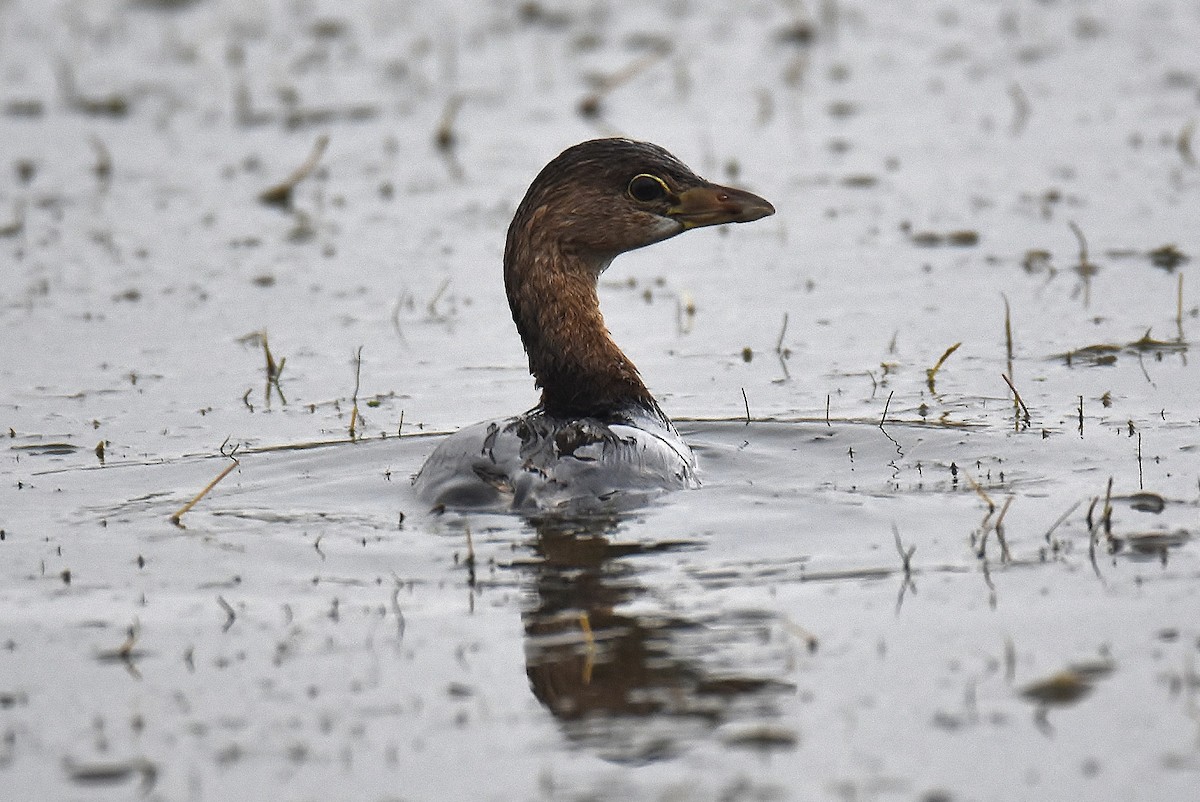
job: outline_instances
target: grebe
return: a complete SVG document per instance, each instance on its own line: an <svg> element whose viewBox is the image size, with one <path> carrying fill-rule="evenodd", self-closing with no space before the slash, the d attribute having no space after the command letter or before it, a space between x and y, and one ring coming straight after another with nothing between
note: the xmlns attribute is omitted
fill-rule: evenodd
<svg viewBox="0 0 1200 802"><path fill-rule="evenodd" d="M663 148L649 143L612 138L587 141L567 149L545 166L531 184L508 229L504 258L504 279L510 308L541 397L539 406L519 416L467 426L441 442L413 480L420 499L438 508L492 508L535 509L622 505L623 497L698 486L694 457L605 326L597 295L597 280L616 256L699 227L756 220L774 213L772 205L755 194L706 182Z"/></svg>

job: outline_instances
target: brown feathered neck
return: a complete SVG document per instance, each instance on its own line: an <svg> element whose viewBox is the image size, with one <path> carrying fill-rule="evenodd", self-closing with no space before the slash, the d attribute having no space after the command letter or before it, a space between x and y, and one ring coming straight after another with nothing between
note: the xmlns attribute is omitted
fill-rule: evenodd
<svg viewBox="0 0 1200 802"><path fill-rule="evenodd" d="M606 266L569 251L557 244L537 243L524 236L510 237L506 270L509 304L528 356L530 370L542 392L540 406L551 416L566 418L611 416L633 404L658 413L658 407L634 364L613 341L600 312L595 276ZM537 225L537 214L529 223Z"/></svg>

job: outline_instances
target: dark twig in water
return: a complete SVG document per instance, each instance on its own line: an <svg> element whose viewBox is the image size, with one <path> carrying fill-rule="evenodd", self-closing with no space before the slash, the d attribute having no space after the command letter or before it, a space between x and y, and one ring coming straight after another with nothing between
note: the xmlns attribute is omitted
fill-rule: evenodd
<svg viewBox="0 0 1200 802"><path fill-rule="evenodd" d="M1030 424L1031 417L1029 411L1013 383L1007 375L1001 374L1004 380L1014 395L1015 406L1019 414L1023 414L1023 420L1019 417L1016 423L1016 428L1019 432L1022 421L1027 428Z"/></svg>
<svg viewBox="0 0 1200 802"><path fill-rule="evenodd" d="M903 451L899 442L885 429L884 425L887 419L887 415L890 404L895 391L889 391L889 395L885 403L885 407L878 424L878 427L885 436L894 446L898 455L903 456Z"/></svg>
<svg viewBox="0 0 1200 802"><path fill-rule="evenodd" d="M451 177L456 180L462 177L463 171L456 155L456 148L458 140L455 130L455 124L458 114L462 107L465 99L462 94L457 93L450 96L447 100L440 120L435 132L434 139L436 147L445 160Z"/></svg>
<svg viewBox="0 0 1200 802"><path fill-rule="evenodd" d="M140 634L140 621L135 618L133 624L128 628L126 640L120 645L116 651L116 655L125 660L129 660L133 654L133 650Z"/></svg>
<svg viewBox="0 0 1200 802"><path fill-rule="evenodd" d="M1143 351L1139 350L1136 354L1139 366L1146 382L1152 386L1156 386L1153 380L1146 369ZM1150 332L1148 330L1146 334L1142 339L1148 341Z"/></svg>
<svg viewBox="0 0 1200 802"><path fill-rule="evenodd" d="M1076 500L1050 527L1046 532L1044 536L1046 543L1052 545L1057 551L1057 545L1052 539L1053 532L1077 509L1082 501Z"/></svg>
<svg viewBox="0 0 1200 802"><path fill-rule="evenodd" d="M1102 527L1107 548L1109 554L1114 554L1120 549L1121 543L1112 533L1112 516L1113 508L1111 503L1113 483L1111 475L1108 480L1099 519L1093 519L1093 512L1100 498L1094 498L1087 515L1087 521L1089 532L1089 555L1093 563L1094 569L1099 577L1099 571L1095 561L1094 551L1099 539L1099 532Z"/></svg>
<svg viewBox="0 0 1200 802"><path fill-rule="evenodd" d="M1093 497L1089 505L1085 518L1088 529L1089 539L1089 544L1088 548L1089 560L1098 579L1104 582L1104 578L1099 569L1096 557L1096 547L1098 539L1097 532L1097 522L1093 519L1093 515L1095 508L1099 501L1099 497Z"/></svg>
<svg viewBox="0 0 1200 802"><path fill-rule="evenodd" d="M1011 320L1011 314L1010 305L1006 294L1001 293L1005 309L1005 333L1006 353L1007 361L1010 366L1010 371L1014 353Z"/></svg>
<svg viewBox="0 0 1200 802"><path fill-rule="evenodd" d="M260 202L269 205L277 206L286 210L291 209L294 188L311 174L318 164L329 143L329 137L326 133L317 138L313 148L308 157L292 174L281 183L262 192L259 197Z"/></svg>
<svg viewBox="0 0 1200 802"><path fill-rule="evenodd" d="M1013 374L1013 362L1014 352L1011 321L1010 310L1010 305L1006 295L1001 293L1004 304L1005 314L1004 326L1005 330L1006 357L1008 372L1009 376Z"/></svg>
<svg viewBox="0 0 1200 802"><path fill-rule="evenodd" d="M448 98L445 105L435 133L435 144L439 150L446 151L453 149L457 142L457 137L454 130L455 121L464 101L464 97L460 93L455 93Z"/></svg>
<svg viewBox="0 0 1200 802"><path fill-rule="evenodd" d="M979 540L976 549L976 557L983 562L986 568L987 557L986 552L986 548L989 536L993 526L991 519L994 513L994 509L989 508L980 524L979 531Z"/></svg>
<svg viewBox="0 0 1200 802"><path fill-rule="evenodd" d="M879 429L883 429L885 424L890 403L894 394L894 390L890 392L885 404L885 407L878 425Z"/></svg>
<svg viewBox="0 0 1200 802"><path fill-rule="evenodd" d="M266 402L269 407L271 396L271 390L274 389L282 403L286 406L287 402L279 383L280 377L286 363L286 357L281 358L277 363L269 347L267 332L263 330L259 334L265 357L265 364L267 384L265 391Z"/></svg>
<svg viewBox="0 0 1200 802"><path fill-rule="evenodd" d="M64 768L72 781L81 785L94 785L111 786L125 781L135 775L140 775L140 784L139 792L142 797L148 797L156 782L158 770L157 765L145 758L141 758L112 762L86 762L78 763L68 757L63 760Z"/></svg>
<svg viewBox="0 0 1200 802"><path fill-rule="evenodd" d="M831 396L827 393L825 413L825 422L828 428L831 428L830 417L830 408Z"/></svg>
<svg viewBox="0 0 1200 802"><path fill-rule="evenodd" d="M871 400L873 400L877 393L879 385L873 371L868 370L863 373L868 376L872 383L872 387Z"/></svg>
<svg viewBox="0 0 1200 802"><path fill-rule="evenodd" d="M1112 534L1112 516L1113 508L1111 504L1113 481L1113 477L1110 476L1107 483L1101 522L1104 526L1106 537L1111 545L1113 539Z"/></svg>
<svg viewBox="0 0 1200 802"><path fill-rule="evenodd" d="M911 579L911 559L915 551L916 546L910 546L907 550L903 546L897 525L893 524L892 529L897 552L902 561L902 569L906 580Z"/></svg>
<svg viewBox="0 0 1200 802"><path fill-rule="evenodd" d="M427 310L430 317L436 320L440 320L444 317L437 312L437 304L448 287L450 283L450 279L446 277L442 282L428 303Z"/></svg>
<svg viewBox="0 0 1200 802"><path fill-rule="evenodd" d="M1100 572L1099 565L1096 564L1096 521L1092 516L1100 500L1098 496L1092 496L1092 502L1087 505L1087 512L1084 516L1084 520L1087 524L1087 556L1092 562L1092 570L1096 571L1096 575L1100 577Z"/></svg>
<svg viewBox="0 0 1200 802"><path fill-rule="evenodd" d="M126 639L115 649L102 650L97 653L96 658L103 662L120 662L131 676L139 680L143 677L134 662L145 654L135 648L137 642L140 635L140 621L135 617L127 632Z"/></svg>
<svg viewBox="0 0 1200 802"><path fill-rule="evenodd" d="M1068 221L1068 225L1071 230L1077 239L1079 246L1079 266L1084 266L1088 264L1088 251L1086 239L1080 227L1073 221Z"/></svg>
<svg viewBox="0 0 1200 802"><path fill-rule="evenodd" d="M232 461L226 467L195 496L170 517L170 521L178 527L185 528L181 521L182 516L190 510L236 467L240 464L235 455L241 444L234 445L227 454L225 448L230 438L226 438L219 449L222 455L227 457Z"/></svg>
<svg viewBox="0 0 1200 802"><path fill-rule="evenodd" d="M896 614L900 611L905 594L910 587L915 594L917 590L912 577L911 560L917 546L913 545L905 549L897 526L893 522L892 529L896 548L902 562L903 575L901 588L897 597Z"/></svg>
<svg viewBox="0 0 1200 802"><path fill-rule="evenodd" d="M236 620L236 611L221 595L217 595L217 600L218 604L226 614L227 618L222 628L222 632L228 632Z"/></svg>
<svg viewBox="0 0 1200 802"><path fill-rule="evenodd" d="M996 588L990 574L990 565L987 560L981 558L981 572L989 592L989 605L992 609L996 609Z"/></svg>
<svg viewBox="0 0 1200 802"><path fill-rule="evenodd" d="M1001 561L1006 563L1011 561L1011 555L1008 548L1003 528L1003 521L1009 507L1014 500L1016 496L1009 496L1006 500L994 524L998 542L1001 548Z"/></svg>
<svg viewBox="0 0 1200 802"><path fill-rule="evenodd" d="M1084 435L1084 400L1081 394L1078 398L1078 429L1081 440Z"/></svg>
<svg viewBox="0 0 1200 802"><path fill-rule="evenodd" d="M464 562L468 570L468 585L470 589L474 590L476 586L476 559L473 544L472 533L470 527L466 525L465 530L467 546L467 554Z"/></svg>
<svg viewBox="0 0 1200 802"><path fill-rule="evenodd" d="M748 398L745 389L741 387L741 393L743 397L745 412L745 425L749 426L751 422L750 409L749 411Z"/></svg>
<svg viewBox="0 0 1200 802"><path fill-rule="evenodd" d="M787 361L791 354L791 350L783 345L788 326L789 316L786 311L783 316L783 321L776 345L775 350L784 374L785 379L790 379L790 373L787 366Z"/></svg>
<svg viewBox="0 0 1200 802"><path fill-rule="evenodd" d="M986 545L990 532L995 526L991 519L996 510L996 504L974 478L970 472L964 470L963 472L969 485L984 502L987 506L987 511L980 525L980 538L976 550L976 556L981 560L985 561L985 571L986 569Z"/></svg>

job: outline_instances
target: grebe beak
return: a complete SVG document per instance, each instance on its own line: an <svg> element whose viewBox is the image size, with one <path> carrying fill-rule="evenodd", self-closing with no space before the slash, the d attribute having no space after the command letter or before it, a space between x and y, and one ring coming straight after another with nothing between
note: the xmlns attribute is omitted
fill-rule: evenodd
<svg viewBox="0 0 1200 802"><path fill-rule="evenodd" d="M695 228L734 222L738 223L754 221L773 214L775 210L772 204L758 196L746 191L713 184L705 184L685 190L678 195L678 203L667 211L667 215L682 224L685 230Z"/></svg>

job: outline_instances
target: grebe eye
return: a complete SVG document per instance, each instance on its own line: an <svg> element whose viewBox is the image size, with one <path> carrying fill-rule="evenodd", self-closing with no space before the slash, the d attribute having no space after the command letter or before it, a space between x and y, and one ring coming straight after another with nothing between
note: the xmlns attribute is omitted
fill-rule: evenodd
<svg viewBox="0 0 1200 802"><path fill-rule="evenodd" d="M654 176L646 174L639 174L630 181L627 191L631 198L640 202L650 202L662 199L668 195L669 191L665 183L660 179Z"/></svg>

